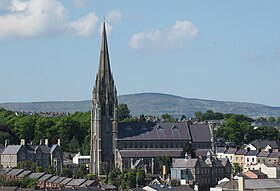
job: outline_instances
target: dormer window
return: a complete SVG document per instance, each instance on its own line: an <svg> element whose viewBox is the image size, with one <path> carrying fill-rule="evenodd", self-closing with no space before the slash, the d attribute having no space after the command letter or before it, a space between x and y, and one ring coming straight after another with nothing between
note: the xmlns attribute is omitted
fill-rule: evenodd
<svg viewBox="0 0 280 191"><path fill-rule="evenodd" d="M176 125L172 125L172 128L170 129L174 130L178 130L179 129Z"/></svg>
<svg viewBox="0 0 280 191"><path fill-rule="evenodd" d="M158 130L163 130L163 127L158 124L156 128Z"/></svg>

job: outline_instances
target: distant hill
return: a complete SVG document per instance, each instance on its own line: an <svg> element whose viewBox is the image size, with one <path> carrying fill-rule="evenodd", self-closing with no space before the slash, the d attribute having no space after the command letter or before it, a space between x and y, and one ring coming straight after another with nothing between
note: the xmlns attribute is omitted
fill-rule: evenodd
<svg viewBox="0 0 280 191"><path fill-rule="evenodd" d="M119 96L119 103L126 103L131 111L132 116L137 116L141 114L159 116L164 113L168 113L174 117L179 117L183 114L189 116L193 116L194 112L199 111L204 112L210 109L216 112L227 113L233 113L244 114L252 117L267 116L271 116L280 117L280 107L273 107L259 104L240 102L217 101L211 100L207 100L188 98L181 97L167 94L153 93L141 93L139 94L135 94L123 95ZM76 111L90 111L91 105L91 101L59 101L39 102L17 103L0 103L0 107L10 110L15 111L31 111L36 112L41 111L64 112L68 112L72 113Z"/></svg>

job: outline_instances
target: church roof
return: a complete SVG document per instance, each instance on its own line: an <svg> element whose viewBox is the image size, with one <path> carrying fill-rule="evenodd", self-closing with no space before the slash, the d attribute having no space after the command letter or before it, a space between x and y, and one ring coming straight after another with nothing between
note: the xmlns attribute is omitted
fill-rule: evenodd
<svg viewBox="0 0 280 191"><path fill-rule="evenodd" d="M195 142L211 142L210 130L208 125L187 125L187 123L167 123L145 122L132 122L130 123L119 123L119 131L118 136L119 140L191 140L191 139Z"/></svg>
<svg viewBox="0 0 280 191"><path fill-rule="evenodd" d="M132 150L119 150L120 154L122 157L123 158L143 157L151 157L162 156L166 156L179 157L182 151L182 149L145 149L139 150L141 149L134 150L130 149Z"/></svg>

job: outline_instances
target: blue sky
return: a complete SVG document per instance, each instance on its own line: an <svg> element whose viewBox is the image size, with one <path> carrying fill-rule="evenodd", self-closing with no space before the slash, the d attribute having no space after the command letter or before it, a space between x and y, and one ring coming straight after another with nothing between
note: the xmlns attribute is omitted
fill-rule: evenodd
<svg viewBox="0 0 280 191"><path fill-rule="evenodd" d="M144 92L161 92L191 98L198 98L216 100L251 102L275 106L280 106L280 88L278 88L278 76L280 69L280 27L279 23L280 15L280 1L276 0L265 1L247 0L224 1L224 0L202 1L176 0L178 1L147 0L135 1L127 0L0 0L0 89L0 102L13 102L71 100L84 100L91 99L93 86L98 67L101 36L100 28L105 16L107 24L108 37L111 65L119 95Z"/></svg>

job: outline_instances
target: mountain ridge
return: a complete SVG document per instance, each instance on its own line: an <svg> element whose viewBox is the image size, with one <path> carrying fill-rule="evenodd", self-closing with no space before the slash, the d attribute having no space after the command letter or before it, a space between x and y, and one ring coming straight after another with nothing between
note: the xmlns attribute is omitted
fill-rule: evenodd
<svg viewBox="0 0 280 191"><path fill-rule="evenodd" d="M245 114L251 117L270 116L280 117L280 107L269 106L261 104L244 102L226 101L211 100L194 98L187 98L180 96L162 93L157 93L149 92L147 93L139 93L122 95L118 96L119 103L126 103L131 111L132 116L137 116L141 114L159 116L164 113L168 113L174 117L179 117L183 114L190 117L197 111L204 112L210 109L216 112L227 113ZM68 112L72 113L78 111L82 112L91 110L91 100L84 100L82 101L53 101L31 102L12 102L0 103L0 107L14 111L20 111L43 112L47 111L58 112Z"/></svg>

